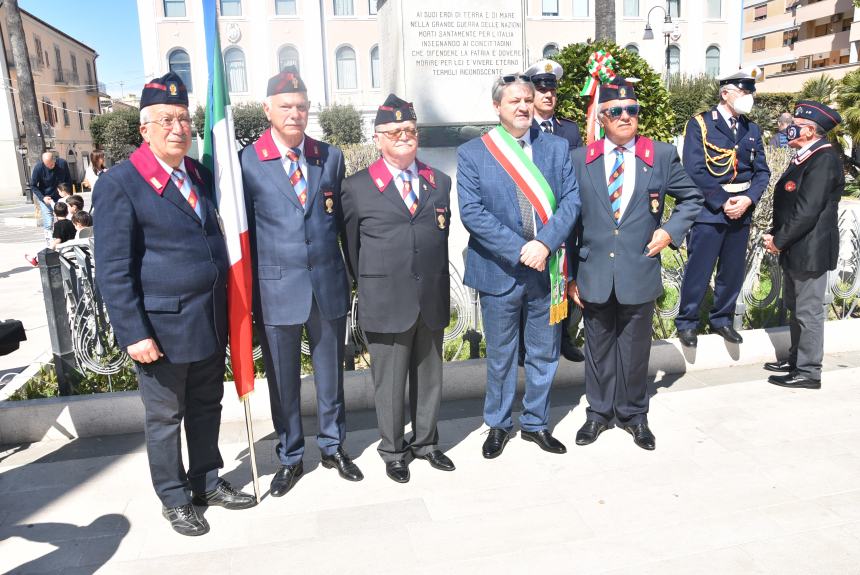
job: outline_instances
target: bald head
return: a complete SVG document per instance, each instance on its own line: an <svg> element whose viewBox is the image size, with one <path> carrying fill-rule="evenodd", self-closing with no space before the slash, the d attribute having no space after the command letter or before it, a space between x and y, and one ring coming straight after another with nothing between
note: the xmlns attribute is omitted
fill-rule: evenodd
<svg viewBox="0 0 860 575"><path fill-rule="evenodd" d="M54 154L51 152L43 152L42 157L41 155L42 163L49 169L53 169L55 162Z"/></svg>

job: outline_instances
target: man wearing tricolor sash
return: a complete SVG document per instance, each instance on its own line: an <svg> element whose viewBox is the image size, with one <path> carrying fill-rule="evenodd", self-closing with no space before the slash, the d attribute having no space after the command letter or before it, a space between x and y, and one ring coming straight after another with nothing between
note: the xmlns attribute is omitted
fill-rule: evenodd
<svg viewBox="0 0 860 575"><path fill-rule="evenodd" d="M343 217L339 191L346 167L340 149L305 135L310 105L305 84L292 65L269 79L264 109L271 127L240 154L253 264L254 318L263 351L273 422L278 441L275 451L280 464L271 482L271 495L278 498L288 493L303 474L304 437L301 412L301 347L303 330L307 333L314 373L319 429L317 440L323 468L336 468L342 478L354 482L364 477L343 447L346 434L343 386L344 341L350 290L339 240L343 238Z"/></svg>
<svg viewBox="0 0 860 575"><path fill-rule="evenodd" d="M607 136L573 152L573 165L579 179L582 207L578 238L572 240L570 296L583 310L585 333L585 365L587 420L575 437L577 445L589 445L614 422L632 434L636 445L647 450L655 449L655 439L648 425L647 372L651 346L651 323L655 300L663 291L659 253L668 246L678 247L704 204L701 193L683 169L675 147L638 135L639 104L632 84L618 76L601 86L599 98L599 121ZM661 222L666 193L676 199L676 206L667 222Z"/></svg>
<svg viewBox="0 0 860 575"><path fill-rule="evenodd" d="M102 175L94 193L96 281L106 304L116 338L134 362L145 413L146 447L153 487L162 503L162 513L176 532L192 537L208 533L209 523L193 506L217 505L229 509L244 509L256 505L255 497L238 491L217 476L223 464L218 447L227 339L227 276L229 263L215 198L212 173L186 155L192 142L187 90L179 76L172 72L145 84L140 100L140 131L145 142L124 162ZM183 462L181 441L183 423L186 437L188 467Z"/></svg>
<svg viewBox="0 0 860 575"><path fill-rule="evenodd" d="M558 365L560 336L559 322L567 315L566 284L567 262L563 245L579 214L579 195L566 140L532 127L535 88L529 77L518 74L498 78L493 85L492 100L501 124L482 137L471 141L458 148L458 194L461 219L470 236L466 257L464 283L479 292L487 347L487 385L483 419L490 429L482 450L485 459L500 456L513 431L512 411L517 377L518 335L521 320L524 325L526 387L520 419L521 437L552 453L565 453L567 448L548 431L549 391Z"/></svg>

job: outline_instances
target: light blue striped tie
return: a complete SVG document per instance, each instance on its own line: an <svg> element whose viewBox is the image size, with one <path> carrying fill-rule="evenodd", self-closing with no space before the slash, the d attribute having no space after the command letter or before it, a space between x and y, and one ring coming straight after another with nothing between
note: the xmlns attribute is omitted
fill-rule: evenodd
<svg viewBox="0 0 860 575"><path fill-rule="evenodd" d="M624 156L624 148L620 146L615 148L616 160L609 177L608 190L612 210L616 222L620 221L621 214L620 210L621 206L621 199L623 188Z"/></svg>
<svg viewBox="0 0 860 575"><path fill-rule="evenodd" d="M418 205L418 197L414 190L411 182L412 178L411 170L405 170L400 172L400 177L403 183L401 195L411 215L414 215Z"/></svg>

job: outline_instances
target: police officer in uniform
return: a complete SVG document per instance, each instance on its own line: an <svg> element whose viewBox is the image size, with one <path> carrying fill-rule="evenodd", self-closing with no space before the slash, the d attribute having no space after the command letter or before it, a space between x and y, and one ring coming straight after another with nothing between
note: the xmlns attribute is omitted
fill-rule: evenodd
<svg viewBox="0 0 860 575"><path fill-rule="evenodd" d="M582 141L578 125L574 121L556 117L555 110L558 100L557 95L558 81L562 78L564 71L559 63L548 59L544 59L537 62L523 74L530 77L535 89L533 128L538 128L545 132L553 134L563 138L568 141L570 151L582 146ZM561 342L560 353L567 361L581 362L585 359L582 350L577 348L569 331L571 314L561 321ZM524 363L524 347L521 342L520 359L520 366ZM522 342L522 332L520 336Z"/></svg>
<svg viewBox="0 0 860 575"><path fill-rule="evenodd" d="M255 497L238 491L217 476L223 464L218 447L227 336L226 281L229 265L224 237L220 228L211 172L186 155L191 145L191 120L186 89L179 76L172 72L145 85L140 99L142 144L128 159L101 176L93 198L97 222L94 227L96 279L109 313L116 338L135 363L145 414L145 437L152 483L163 505L162 514L179 534L194 536L208 532L209 524L193 505L217 505L233 510L255 506ZM181 430L183 422L187 438L188 469L182 461Z"/></svg>
<svg viewBox="0 0 860 575"><path fill-rule="evenodd" d="M704 195L705 203L687 237L688 258L682 287L679 313L675 321L679 339L684 346L696 347L700 306L716 264L716 275L713 306L709 314L710 331L719 334L730 343L742 344L743 338L732 326L736 302L744 280L746 249L752 212L768 185L770 174L766 161L760 128L745 116L752 110L757 69L739 71L720 79L720 101L717 106L690 119L685 130L683 153L684 168Z"/></svg>
<svg viewBox="0 0 860 575"><path fill-rule="evenodd" d="M825 318L824 296L827 289L827 271L835 269L839 253L838 205L844 189L843 168L839 153L829 143L826 134L841 122L841 116L828 106L815 101L803 100L796 104L793 124L787 128L788 145L798 152L776 185L774 193L773 228L764 237L765 247L772 253L777 254L784 274L784 301L791 314L790 330L791 344L788 360L766 363L765 370L789 373L768 377L769 382L783 387L819 389L823 354L823 330Z"/></svg>
<svg viewBox="0 0 860 575"><path fill-rule="evenodd" d="M453 472L455 465L438 447L437 423L442 391L442 335L450 319L450 296L448 262L448 238L451 218L450 197L451 178L417 159L418 143L417 118L412 104L391 93L377 111L373 138L381 156L374 164L344 180L342 197L350 267L357 282L358 319L367 337L380 439L378 451L385 464L388 477L399 484L410 480L408 464L415 458L424 459L435 469ZM412 434L407 441L403 430L407 415L404 406L407 383Z"/></svg>

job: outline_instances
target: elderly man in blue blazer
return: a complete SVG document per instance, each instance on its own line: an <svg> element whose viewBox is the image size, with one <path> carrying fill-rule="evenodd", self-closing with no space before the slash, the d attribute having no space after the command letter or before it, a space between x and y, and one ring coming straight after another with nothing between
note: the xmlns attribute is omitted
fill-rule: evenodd
<svg viewBox="0 0 860 575"><path fill-rule="evenodd" d="M614 420L632 435L637 446L647 450L655 449L655 438L648 425L647 371L650 354L654 301L663 291L659 253L668 246L678 247L704 204L701 193L683 169L675 147L638 135L639 104L632 84L619 76L600 88L598 120L605 132L606 137L573 152L574 169L579 178L582 204L581 225L576 229L580 237L568 242L578 247L572 253L572 280L569 286L570 298L583 308L586 339L585 364L587 419L575 438L578 445L591 444ZM664 201L667 194L676 200L675 210L667 221L662 221Z"/></svg>
<svg viewBox="0 0 860 575"><path fill-rule="evenodd" d="M218 447L227 339L226 277L229 266L225 242L220 228L211 173L186 155L191 145L191 122L186 89L178 75L170 73L145 84L141 97L140 129L144 142L129 158L102 176L94 190L96 281L106 304L116 338L135 363L145 414L145 438L152 483L163 505L162 514L180 535L197 536L209 532L209 524L193 505L214 505L240 510L257 504L254 497L237 491L217 475L223 464ZM188 467L183 464L181 441L183 422L186 434Z"/></svg>
<svg viewBox="0 0 860 575"><path fill-rule="evenodd" d="M559 321L566 316L564 244L579 214L579 196L570 158L568 142L532 126L535 88L528 76L512 75L496 79L491 96L501 124L484 136L464 144L458 150L457 184L461 220L470 234L465 264L464 284L479 291L487 350L487 385L483 419L490 429L482 450L485 459L500 456L513 429L512 410L516 390L519 323L524 322L526 387L520 419L521 437L552 453L565 453L567 448L548 431L549 391L558 365L560 338Z"/></svg>
<svg viewBox="0 0 860 575"><path fill-rule="evenodd" d="M270 494L277 498L287 493L303 473L304 438L300 407L302 331L307 331L314 371L319 427L317 438L324 468L336 467L343 478L356 482L364 477L343 448L345 436L345 411L343 391L343 365L346 320L350 290L339 240L345 238L340 194L346 166L340 149L304 135L310 109L305 86L295 67L288 67L269 80L264 109L271 126L255 143L241 151L241 161L252 254L255 295L254 315L263 350L274 426L279 440L275 451L281 464L272 481Z"/></svg>

